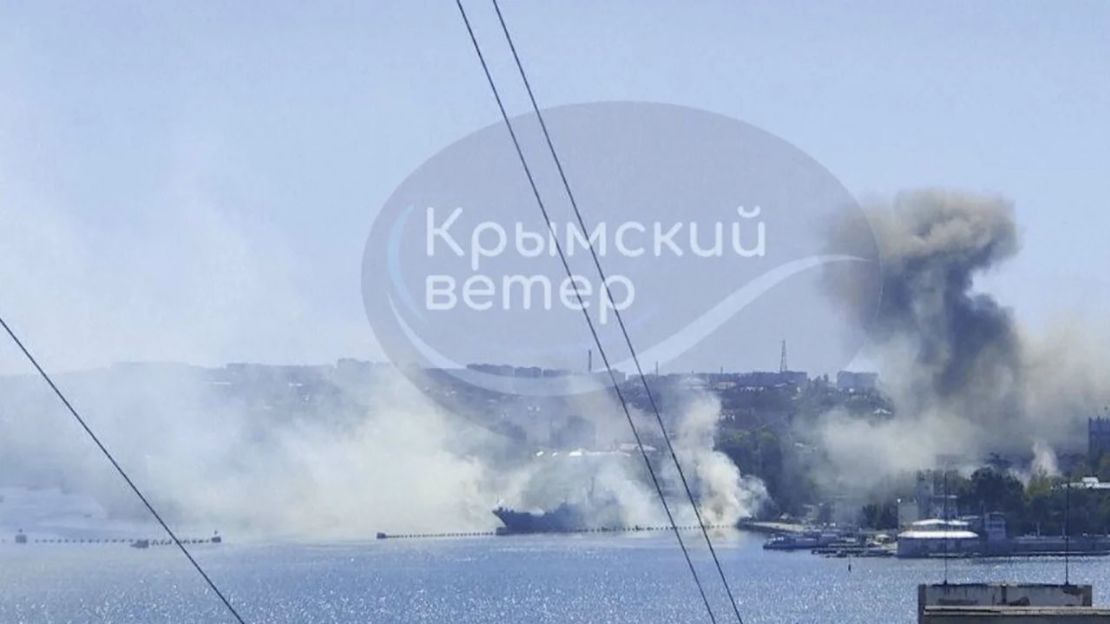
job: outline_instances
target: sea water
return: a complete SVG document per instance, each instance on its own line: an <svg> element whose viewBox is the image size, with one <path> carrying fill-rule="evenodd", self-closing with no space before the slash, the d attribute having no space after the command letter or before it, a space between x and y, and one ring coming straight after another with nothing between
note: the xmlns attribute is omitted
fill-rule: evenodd
<svg viewBox="0 0 1110 624"><path fill-rule="evenodd" d="M673 534L641 535L512 536L461 539L387 540L340 544L240 543L194 546L194 554L248 622L301 624L389 622L452 623L563 622L622 622L701 623L709 620ZM0 623L88 622L143 623L233 622L218 600L175 547L156 546L143 550L120 545L0 544ZM945 571L941 560L856 559L826 558L803 552L763 551L760 535L728 531L713 536L724 569L746 623L914 623L917 583L942 581ZM1062 582L1065 571L1063 559L949 560L947 574L950 582ZM686 533L686 540L719 622L735 621L716 572L698 533ZM1107 604L1110 593L1110 559L1080 558L1071 560L1071 582L1094 583L1096 604Z"/></svg>

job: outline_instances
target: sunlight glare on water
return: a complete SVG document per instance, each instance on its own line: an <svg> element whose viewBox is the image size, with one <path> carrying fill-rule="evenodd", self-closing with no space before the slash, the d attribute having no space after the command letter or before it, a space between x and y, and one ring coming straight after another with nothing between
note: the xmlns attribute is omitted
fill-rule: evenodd
<svg viewBox="0 0 1110 624"><path fill-rule="evenodd" d="M328 546L235 544L196 547L196 556L250 622L304 624L386 622L504 623L509 622L708 622L673 536L652 535L619 537L543 536L412 541L390 540ZM139 551L123 546L9 544L0 545L0 621L33 623L92 622L192 623L232 621L179 554L166 546ZM941 580L942 567L939 561L870 559L845 560L800 553L763 552L759 535L718 536L721 557L747 623L910 623L915 621L916 584ZM1063 563L1059 559L954 561L949 566L950 581L1063 581ZM1110 583L1110 570L1102 559L1076 559L1072 564L1072 582L1095 584L1095 604L1105 604L1100 591ZM689 540L719 620L727 618L730 609L705 550Z"/></svg>

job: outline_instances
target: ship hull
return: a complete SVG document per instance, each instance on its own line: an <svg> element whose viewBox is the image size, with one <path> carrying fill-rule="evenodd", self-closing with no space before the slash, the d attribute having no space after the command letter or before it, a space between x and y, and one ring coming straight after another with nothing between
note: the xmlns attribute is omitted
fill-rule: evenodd
<svg viewBox="0 0 1110 624"><path fill-rule="evenodd" d="M576 506L568 504L563 504L550 511L536 513L516 511L505 507L499 507L492 512L505 526L497 528L497 533L502 535L515 534L564 533L588 530L590 526L582 509Z"/></svg>

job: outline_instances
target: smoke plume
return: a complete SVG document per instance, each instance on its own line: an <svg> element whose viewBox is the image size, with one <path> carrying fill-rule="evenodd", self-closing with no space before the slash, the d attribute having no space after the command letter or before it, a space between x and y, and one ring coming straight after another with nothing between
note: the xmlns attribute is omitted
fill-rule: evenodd
<svg viewBox="0 0 1110 624"><path fill-rule="evenodd" d="M602 399L595 395L581 400L594 407L599 418L598 428L615 429L608 451L581 451L542 454L526 464L514 494L506 502L528 509L550 509L562 502L583 504L596 526L662 526L667 520L640 454L624 421L620 406L610 397ZM740 519L754 515L767 499L766 489L759 479L742 475L730 459L714 449L714 438L720 414L720 403L716 396L699 390L672 390L665 402L675 407L663 411L675 450L705 522L712 524L733 524ZM658 431L654 416L633 409L633 419L643 438L648 441L648 453L676 520L683 524L694 524L696 519L674 464Z"/></svg>
<svg viewBox="0 0 1110 624"><path fill-rule="evenodd" d="M376 366L370 375L343 375L334 367L301 367L293 373L262 367L251 373L168 365L128 365L64 375L59 380L94 429L165 516L188 532L222 530L239 538L324 539L367 538L378 532L436 532L491 530L500 524L491 511L499 502L527 512L550 510L563 503L581 504L596 526L662 525L667 521L619 410L610 397L578 398L561 413L545 412L548 425L516 439L453 413L389 366ZM147 520L147 515L111 468L37 377L0 377L0 487L39 491L59 488L85 508L91 500L103 510L93 532ZM675 415L675 441L709 521L728 524L753 511L760 494L759 483L744 481L729 460L712 449L718 406L703 398ZM679 520L692 524L692 512L664 452L651 453ZM580 422L587 413L590 432L599 432L597 441L580 446L546 430L567 421ZM0 523L29 528L26 510L21 517L0 516ZM58 510L39 509L35 516L57 522ZM636 415L645 432L654 430L653 419ZM536 419L536 413L523 409L519 417Z"/></svg>
<svg viewBox="0 0 1110 624"><path fill-rule="evenodd" d="M715 395L699 392L689 402L683 411L674 433L676 452L698 500L703 519L708 524L733 524L739 519L750 516L758 510L768 497L764 484L757 478L741 475L736 465L727 457L714 449L714 440L720 412L720 399ZM669 465L667 473L673 481L674 477Z"/></svg>
<svg viewBox="0 0 1110 624"><path fill-rule="evenodd" d="M988 294L976 290L975 278L999 267L1019 251L1019 235L1011 202L1000 197L944 190L902 192L887 203L870 206L869 215L882 259L882 297L873 317L859 319L868 325L871 342L868 355L878 363L885 390L897 406L894 418L857 419L842 413L827 414L818 425L819 437L840 477L868 484L883 472L935 467L939 455L959 456L972 464L991 452L1028 455L1048 456L1045 450L1060 445L1080 446L1082 422L1089 416L1106 388L1093 374L1073 374L1077 371L1106 370L1081 349L1072 349L1072 342L1034 340L1018 326L1014 313ZM860 293L859 286L834 282L835 295L848 304Z"/></svg>

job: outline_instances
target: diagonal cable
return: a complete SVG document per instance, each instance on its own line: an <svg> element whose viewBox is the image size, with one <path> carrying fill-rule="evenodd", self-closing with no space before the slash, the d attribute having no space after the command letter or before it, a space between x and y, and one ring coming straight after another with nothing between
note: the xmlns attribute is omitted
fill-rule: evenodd
<svg viewBox="0 0 1110 624"><path fill-rule="evenodd" d="M621 314L619 310L614 310L615 316L656 420L687 496L695 513L697 521L716 567L719 576L728 596L737 621L743 623L737 604L687 479L678 458L645 375ZM545 140L578 223L584 235L589 232L570 185L517 50L497 0L491 0L511 51L520 76L525 87ZM586 235L588 246L594 265L605 288L606 293L612 308L615 301L610 286L591 239Z"/></svg>
<svg viewBox="0 0 1110 624"><path fill-rule="evenodd" d="M49 386L73 417L99 449L187 559L239 624L245 624L244 620L223 593L212 580L164 520L114 457L100 440L19 338L1 316L0 324L23 354Z"/></svg>
<svg viewBox="0 0 1110 624"><path fill-rule="evenodd" d="M552 238L564 269L569 279L593 340L598 350L636 442L638 448L647 468L652 482L667 516L669 524L677 540L710 619L715 624L716 620L702 584L666 499L660 482L647 454L639 432L634 423L626 400L621 391L615 375L594 324L583 301L582 296L561 245L556 237ZM548 230L552 231L553 226L512 124L510 120L464 8L460 0L455 0L458 8L502 117L508 130L521 164Z"/></svg>

